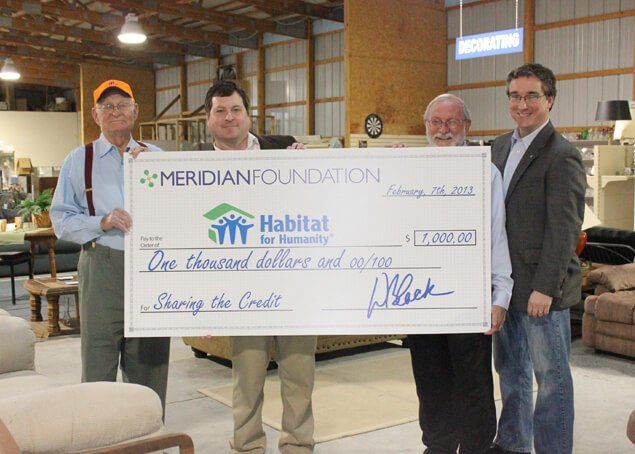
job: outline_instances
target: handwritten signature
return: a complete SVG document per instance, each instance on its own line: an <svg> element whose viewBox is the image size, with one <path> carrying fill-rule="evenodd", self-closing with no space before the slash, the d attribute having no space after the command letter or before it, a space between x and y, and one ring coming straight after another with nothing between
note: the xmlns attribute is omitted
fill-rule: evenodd
<svg viewBox="0 0 635 454"><path fill-rule="evenodd" d="M389 305L400 307L406 306L411 303L431 297L447 296L454 293L454 291L438 292L434 292L436 284L432 282L431 278L428 278L424 289L418 288L411 289L414 279L411 273L406 274L402 279L399 273L391 277L387 273L383 272L380 277L376 277L371 295L367 314L367 318L371 318L373 311L377 308L388 308ZM379 282L383 278L385 289L383 294Z"/></svg>

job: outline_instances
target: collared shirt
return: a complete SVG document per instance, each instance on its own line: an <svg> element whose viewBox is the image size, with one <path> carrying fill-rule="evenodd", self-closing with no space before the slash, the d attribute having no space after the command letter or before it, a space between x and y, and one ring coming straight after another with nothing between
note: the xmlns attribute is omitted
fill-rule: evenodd
<svg viewBox="0 0 635 454"><path fill-rule="evenodd" d="M259 143L255 135L248 133L247 151L248 150L260 150L261 148Z"/></svg>
<svg viewBox="0 0 635 454"><path fill-rule="evenodd" d="M248 134L246 150L259 150L261 149L260 144L256 136L249 132ZM213 143L215 150L219 150L219 147L218 149L215 142Z"/></svg>
<svg viewBox="0 0 635 454"><path fill-rule="evenodd" d="M117 148L101 134L94 144L92 181L95 216L90 216L86 197L84 169L85 157L85 149L83 145L72 151L65 159L58 179L58 183L50 210L50 214L55 232L58 238L81 244L94 241L101 245L120 250L124 249L124 232L114 228L106 232L100 228L101 219L116 208L124 209L124 161ZM131 138L127 146L127 150L134 147L140 147L139 143ZM148 149L152 151L162 151L158 147L148 144Z"/></svg>
<svg viewBox="0 0 635 454"><path fill-rule="evenodd" d="M500 172L494 164L491 164L491 270L492 292L492 304L498 306L508 309L512 294L513 286L513 281L511 277L512 269L507 237L506 230L506 223L505 198L503 186L503 180Z"/></svg>
<svg viewBox="0 0 635 454"><path fill-rule="evenodd" d="M524 137L520 137L517 127L514 131L511 138L511 150L505 165L503 181L504 183L504 192L506 196L509 185L517 167L530 145L543 128L549 123L549 118L546 122L526 136Z"/></svg>

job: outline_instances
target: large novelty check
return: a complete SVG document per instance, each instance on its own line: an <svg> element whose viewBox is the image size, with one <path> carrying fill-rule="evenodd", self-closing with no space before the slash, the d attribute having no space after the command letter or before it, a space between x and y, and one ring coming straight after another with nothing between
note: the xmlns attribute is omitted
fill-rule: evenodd
<svg viewBox="0 0 635 454"><path fill-rule="evenodd" d="M489 330L491 297L490 270L490 149L482 147L396 149L148 153L125 161L125 207L133 216L133 228L126 238L125 328L126 336L343 334L481 332Z"/></svg>

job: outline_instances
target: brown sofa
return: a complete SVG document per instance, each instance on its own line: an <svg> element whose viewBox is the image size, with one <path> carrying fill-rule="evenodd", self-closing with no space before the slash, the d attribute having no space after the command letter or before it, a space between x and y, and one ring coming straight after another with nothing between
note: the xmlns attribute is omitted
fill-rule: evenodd
<svg viewBox="0 0 635 454"><path fill-rule="evenodd" d="M635 358L635 264L631 263L624 265L610 265L604 266L590 272L587 277L588 285L595 285L595 293L585 299L582 329L583 343L589 347Z"/></svg>
<svg viewBox="0 0 635 454"><path fill-rule="evenodd" d="M340 350L385 342L398 339L404 339L406 336L398 335L361 335L355 336L333 335L318 336L316 353L321 353ZM191 346L194 352L197 357L202 357L208 354L221 358L231 360L231 355L229 343L229 337L220 336L211 338L201 337L183 337L185 344ZM274 351L269 353L273 359Z"/></svg>

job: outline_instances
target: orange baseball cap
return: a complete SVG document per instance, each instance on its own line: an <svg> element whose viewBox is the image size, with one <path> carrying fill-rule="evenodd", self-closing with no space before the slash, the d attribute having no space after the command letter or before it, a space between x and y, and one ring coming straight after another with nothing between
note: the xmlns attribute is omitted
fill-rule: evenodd
<svg viewBox="0 0 635 454"><path fill-rule="evenodd" d="M107 89L114 88L118 89L131 97L129 98L135 99L130 85L122 81L118 80L111 79L104 82L97 87L93 92L94 104L96 104L101 96Z"/></svg>

